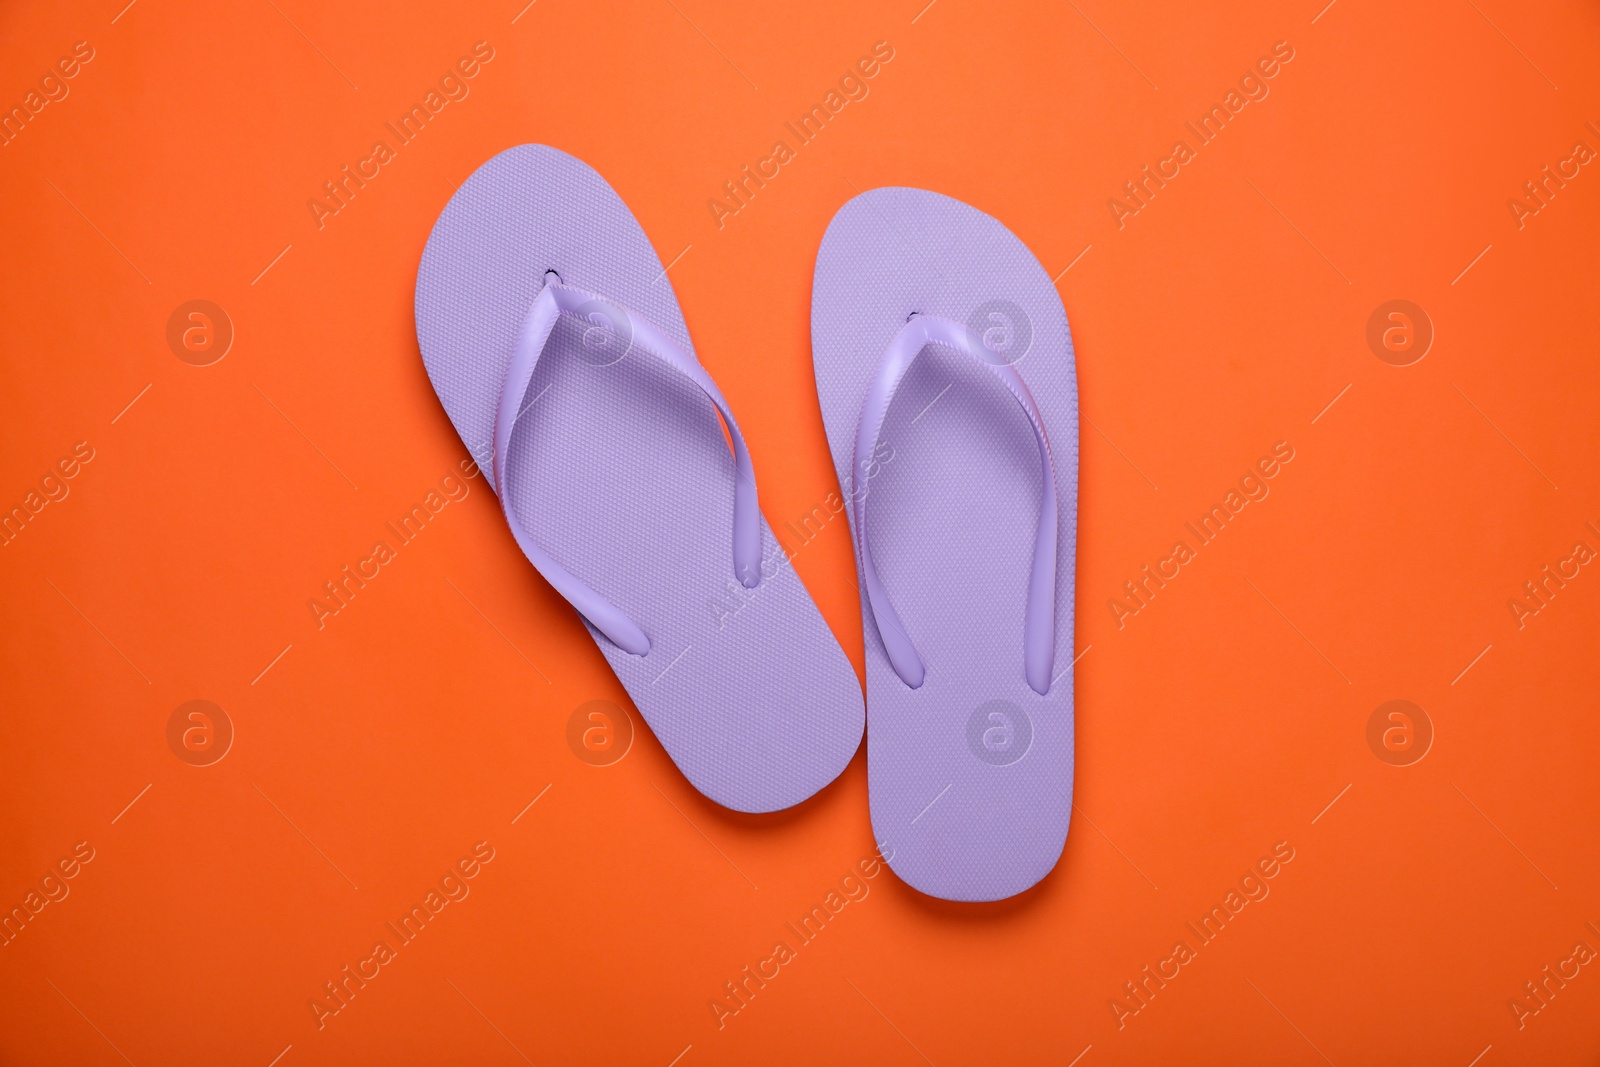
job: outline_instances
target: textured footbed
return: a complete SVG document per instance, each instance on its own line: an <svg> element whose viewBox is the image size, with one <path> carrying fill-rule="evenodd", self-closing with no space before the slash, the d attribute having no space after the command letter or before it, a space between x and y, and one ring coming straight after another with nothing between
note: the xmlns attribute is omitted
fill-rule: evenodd
<svg viewBox="0 0 1600 1067"><path fill-rule="evenodd" d="M839 774L859 746L865 714L855 672L763 519L762 581L748 590L736 580L731 555L735 467L715 407L690 381L649 354L585 345L586 324L564 313L538 363L506 458L511 497L524 528L555 560L638 622L652 643L647 656L630 656L590 626L590 633L671 758L702 793L728 808L755 813L789 807L816 793ZM416 289L416 324L423 359L440 400L469 451L489 470L496 405L517 332L549 269L569 286L601 294L648 318L692 354L693 348L670 281L646 235L617 193L588 165L547 145L509 148L483 165L456 192L437 221L422 257ZM510 533L490 551L516 551Z"/></svg>
<svg viewBox="0 0 1600 1067"><path fill-rule="evenodd" d="M869 540L879 575L928 670L922 687L912 690L894 673L863 596L867 678L869 788L873 829L896 874L923 893L952 900L995 900L1018 893L1043 879L1060 857L1070 821L1074 758L1072 658L1079 416L1073 348L1065 312L1052 282L1031 252L997 220L949 197L913 188L882 188L855 197L838 212L823 238L813 279L812 340L819 401L854 531L856 492L868 494ZM868 383L888 343L915 312L975 326L1019 373L1036 400L1052 447L1059 501L1054 681L1046 697L1031 690L1024 676L1024 618L1042 484L1036 441L1022 408L990 371L942 345L927 347L906 374L882 428L878 455L851 481L855 436Z"/></svg>

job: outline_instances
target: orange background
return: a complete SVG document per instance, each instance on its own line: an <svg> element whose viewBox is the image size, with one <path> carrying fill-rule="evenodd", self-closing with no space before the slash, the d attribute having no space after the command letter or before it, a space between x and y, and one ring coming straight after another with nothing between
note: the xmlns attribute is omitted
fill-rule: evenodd
<svg viewBox="0 0 1600 1067"><path fill-rule="evenodd" d="M1600 19L1592 5L1242 3L1134 11L1099 0L1012 8L961 0L753 5L651 0L611 8L555 0L416 4L102 2L8 5L0 20L0 101L10 108L80 39L95 56L0 154L4 202L0 503L11 509L81 440L95 456L0 554L7 618L0 682L0 906L16 907L81 840L95 855L0 953L0 1061L26 1064L925 1063L1577 1064L1600 1054L1600 967L1584 967L1522 1023L1508 1002L1584 942L1600 950L1596 691L1600 577L1587 566L1520 629L1508 601L1581 540L1600 550L1596 257L1600 175L1589 165L1520 229L1506 202L1581 139L1600 149ZM1060 866L1034 890L1002 904L961 906L920 897L886 871L721 1028L710 1003L871 850L864 758L798 811L737 817L698 797L643 726L620 763L592 767L567 744L568 717L587 700L628 701L574 615L521 558L480 478L320 631L306 603L465 457L420 364L411 315L416 266L430 226L456 186L494 152L527 141L560 146L605 174L641 220L670 270L700 355L740 414L775 529L836 490L811 380L810 273L825 223L856 191L902 183L955 195L1008 224L1058 279L1077 345L1084 418L1079 566L1077 812ZM1279 440L1296 450L1270 489L1121 629L1107 604ZM720 229L706 203L882 39L896 52L859 100ZM306 204L480 40L495 49L470 88L320 230ZM1107 203L1281 40L1296 53L1255 101L1120 230ZM310 1003L481 840L495 851L469 887L320 1029ZM1281 841L1296 858L1135 1015L1109 1005ZM796 558L799 570L857 666L862 642L847 530L837 522ZM1397 368L1367 347L1367 317L1393 297L1419 303L1437 333L1425 359ZM191 767L167 745L167 719L192 698L220 704L237 734L220 763ZM225 308L236 336L221 362L193 367L168 348L167 317L197 297ZM1395 767L1367 744L1368 717L1392 698L1419 704L1436 733L1425 759Z"/></svg>

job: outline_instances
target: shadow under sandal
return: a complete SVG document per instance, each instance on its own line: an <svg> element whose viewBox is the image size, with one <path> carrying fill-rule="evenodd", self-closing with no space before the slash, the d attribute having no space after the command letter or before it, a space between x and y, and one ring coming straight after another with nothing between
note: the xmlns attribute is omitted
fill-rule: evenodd
<svg viewBox="0 0 1600 1067"><path fill-rule="evenodd" d="M726 807L745 812L772 812L804 801L837 777L858 748L863 728L862 695L853 669L761 515L750 454L731 408L695 356L671 283L648 239L625 204L599 174L576 158L546 146L528 145L506 150L480 167L449 200L429 238L417 271L416 329L427 372L455 428L491 481L516 544L549 584L577 609L602 653L671 758L700 792Z"/></svg>

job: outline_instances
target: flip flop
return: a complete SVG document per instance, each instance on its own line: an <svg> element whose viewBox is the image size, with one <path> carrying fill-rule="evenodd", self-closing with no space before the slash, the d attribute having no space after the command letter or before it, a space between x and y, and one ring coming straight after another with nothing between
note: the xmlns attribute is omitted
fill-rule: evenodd
<svg viewBox="0 0 1600 1067"><path fill-rule="evenodd" d="M1051 280L1027 247L997 220L955 199L914 188L879 188L853 198L835 215L820 245L814 277L811 335L819 399L853 534L862 591L867 677L869 791L873 829L895 872L915 889L947 900L986 901L1018 894L1049 874L1061 854L1070 821L1074 758L1072 660L1078 433L1077 393L1072 341L1064 309Z"/></svg>
<svg viewBox="0 0 1600 1067"><path fill-rule="evenodd" d="M549 146L525 145L500 153L467 178L443 210L420 258L415 303L418 342L431 382L462 440L489 477L517 545L553 588L576 608L609 664L674 762L702 794L735 811L768 812L798 804L835 779L859 747L865 717L857 676L759 511L750 455L731 408L695 356L671 282L638 222L608 182L586 164Z"/></svg>

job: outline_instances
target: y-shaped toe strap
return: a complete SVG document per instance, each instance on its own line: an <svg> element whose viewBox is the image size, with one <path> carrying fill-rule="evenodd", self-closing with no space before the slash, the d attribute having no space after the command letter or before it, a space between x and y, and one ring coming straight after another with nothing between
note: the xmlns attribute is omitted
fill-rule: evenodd
<svg viewBox="0 0 1600 1067"><path fill-rule="evenodd" d="M511 437L536 367L560 314L579 315L589 329L601 331L600 341L656 357L692 381L715 405L728 429L736 465L733 518L733 572L747 589L756 587L760 578L761 534L757 492L749 453L735 418L717 386L696 360L650 321L613 301L548 280L524 318L502 386L494 431L493 479L503 512L520 548L543 577L582 615L616 645L633 655L646 656L652 647L649 638L627 614L555 561L533 540L517 518L508 470Z"/></svg>
<svg viewBox="0 0 1600 1067"><path fill-rule="evenodd" d="M980 353L968 328L951 320L931 315L915 315L890 342L873 374L864 402L855 445L853 481L858 483L869 457L874 456L879 436L893 398L908 369L927 345L936 343L954 349L987 368L1011 393L1026 414L1037 442L1042 471L1042 492L1025 619L1024 642L1024 674L1031 689L1043 696L1050 689L1055 643L1055 604L1058 515L1055 478L1048 438L1037 405L1018 372L1010 365L993 363ZM923 684L926 668L877 574L868 539L867 493L855 495L855 534L869 605L892 667L904 683L915 690Z"/></svg>

